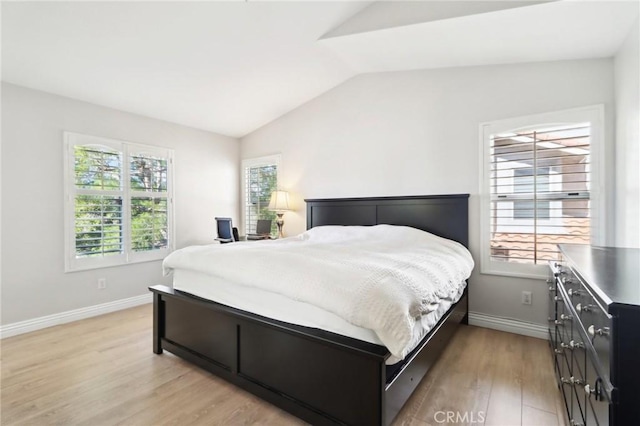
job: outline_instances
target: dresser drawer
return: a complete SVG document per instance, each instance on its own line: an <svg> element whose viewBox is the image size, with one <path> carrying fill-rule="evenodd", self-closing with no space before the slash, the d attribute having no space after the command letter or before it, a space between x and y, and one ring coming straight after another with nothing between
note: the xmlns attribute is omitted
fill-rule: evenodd
<svg viewBox="0 0 640 426"><path fill-rule="evenodd" d="M579 338L586 343L591 361L600 372L601 379L609 385L612 381L610 376L611 364L610 358L613 335L612 318L589 293L573 299L574 309L579 318L578 322L574 324L574 337ZM588 350L590 346L593 350Z"/></svg>
<svg viewBox="0 0 640 426"><path fill-rule="evenodd" d="M610 413L610 404L607 393L603 387L604 384L590 359L588 359L586 366L586 383L583 387L587 407L585 420L588 425L609 425Z"/></svg>
<svg viewBox="0 0 640 426"><path fill-rule="evenodd" d="M580 385L573 385L571 390L572 406L572 415L570 419L570 424L578 426L579 425L586 425L585 417L584 404L584 399Z"/></svg>
<svg viewBox="0 0 640 426"><path fill-rule="evenodd" d="M563 395L563 399L565 403L568 417L571 418L573 410L572 404L573 398L572 399L573 386L571 382L571 373L568 365L566 356L564 354L556 357L556 361L558 366L560 388Z"/></svg>
<svg viewBox="0 0 640 426"><path fill-rule="evenodd" d="M609 426L610 423L608 414L609 408L609 403L601 401L597 401L592 399L587 399L587 410L585 420L585 424L588 426Z"/></svg>
<svg viewBox="0 0 640 426"><path fill-rule="evenodd" d="M557 333L557 338L556 347L562 350L564 355L568 355L564 350L572 339L573 333L573 317L565 299L561 291L558 292L556 307L556 318L554 321Z"/></svg>
<svg viewBox="0 0 640 426"><path fill-rule="evenodd" d="M582 324L586 329L587 335L595 351L596 359L592 360L594 364L599 366L601 378L606 381L606 385L611 383L610 371L611 363L610 359L612 335L613 331L611 324L611 318L603 311L597 309L594 310L590 321L586 321Z"/></svg>
<svg viewBox="0 0 640 426"><path fill-rule="evenodd" d="M584 342L581 342L579 336L576 334L569 342L565 350L571 354L572 364L571 372L575 380L579 381L579 384L585 385L586 381L586 370L587 356Z"/></svg>

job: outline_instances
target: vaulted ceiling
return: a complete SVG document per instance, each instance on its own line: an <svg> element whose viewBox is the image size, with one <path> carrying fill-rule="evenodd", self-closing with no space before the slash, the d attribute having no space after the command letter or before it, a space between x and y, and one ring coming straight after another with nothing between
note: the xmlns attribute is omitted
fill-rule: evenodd
<svg viewBox="0 0 640 426"><path fill-rule="evenodd" d="M383 71L606 57L614 55L639 14L637 1L464 1L450 0L411 2L307 2L232 1L220 2L2 2L2 77L4 81L126 111L237 137L247 134L359 73Z"/></svg>

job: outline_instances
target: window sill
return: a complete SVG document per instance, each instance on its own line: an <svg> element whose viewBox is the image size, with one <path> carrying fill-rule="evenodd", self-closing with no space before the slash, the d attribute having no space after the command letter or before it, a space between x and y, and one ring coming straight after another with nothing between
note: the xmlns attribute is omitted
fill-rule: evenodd
<svg viewBox="0 0 640 426"><path fill-rule="evenodd" d="M99 262L96 258L96 262L80 262L85 264L71 266L67 264L65 267L64 273L70 273L86 271L109 268L115 268L144 263L163 261L166 256L172 252L170 251L163 250L161 255L159 252L157 256L127 261L113 262Z"/></svg>
<svg viewBox="0 0 640 426"><path fill-rule="evenodd" d="M533 279L538 280L547 279L549 275L548 274L546 266L542 265L537 265L541 268L540 272L532 271L503 270L496 269L490 268L481 268L480 273L484 275L493 275L517 278Z"/></svg>

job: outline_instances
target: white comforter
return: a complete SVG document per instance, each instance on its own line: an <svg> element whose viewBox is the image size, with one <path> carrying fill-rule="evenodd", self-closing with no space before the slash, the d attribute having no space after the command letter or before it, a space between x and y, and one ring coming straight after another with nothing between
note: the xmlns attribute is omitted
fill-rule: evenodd
<svg viewBox="0 0 640 426"><path fill-rule="evenodd" d="M393 355L401 359L405 356L421 316L435 309L440 299L450 299L458 294L460 283L469 277L474 265L471 255L461 244L409 227L379 225L367 227L326 226L314 228L298 236L274 241L219 245L193 246L175 251L164 260L163 267L166 275L173 269L184 269L216 276L227 281L280 294L295 300L312 304L337 315L355 325L373 330Z"/></svg>

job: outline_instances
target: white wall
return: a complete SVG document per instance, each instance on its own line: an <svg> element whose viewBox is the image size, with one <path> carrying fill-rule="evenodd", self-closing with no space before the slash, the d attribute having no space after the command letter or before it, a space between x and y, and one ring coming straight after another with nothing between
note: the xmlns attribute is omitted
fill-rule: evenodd
<svg viewBox="0 0 640 426"><path fill-rule="evenodd" d="M480 220L479 204L480 156L479 123L512 117L604 103L608 128L607 139L612 158L613 65L610 59L369 74L356 77L242 139L241 156L247 158L276 153L282 153L280 184L294 194L298 211L285 214L285 233L291 235L305 230L304 198L462 193L470 193L470 249L479 260ZM470 302L472 311L537 323L546 323L546 285L541 281L482 275L475 272L470 281ZM533 290L533 306L523 306L520 300L522 290Z"/></svg>
<svg viewBox="0 0 640 426"><path fill-rule="evenodd" d="M63 165L63 131L70 131L175 149L175 219L177 248L192 244L212 242L215 237L214 215L239 217L239 143L236 139L119 111L9 84L2 83L2 92L2 311L1 324L6 324L145 294L149 285L171 282L169 278L162 277L160 261L64 274ZM107 290L97 290L98 277L107 277Z"/></svg>
<svg viewBox="0 0 640 426"><path fill-rule="evenodd" d="M616 122L616 146L615 150L616 158L616 245L626 247L640 247L640 83L640 46L639 21L636 22L614 60L615 92Z"/></svg>

